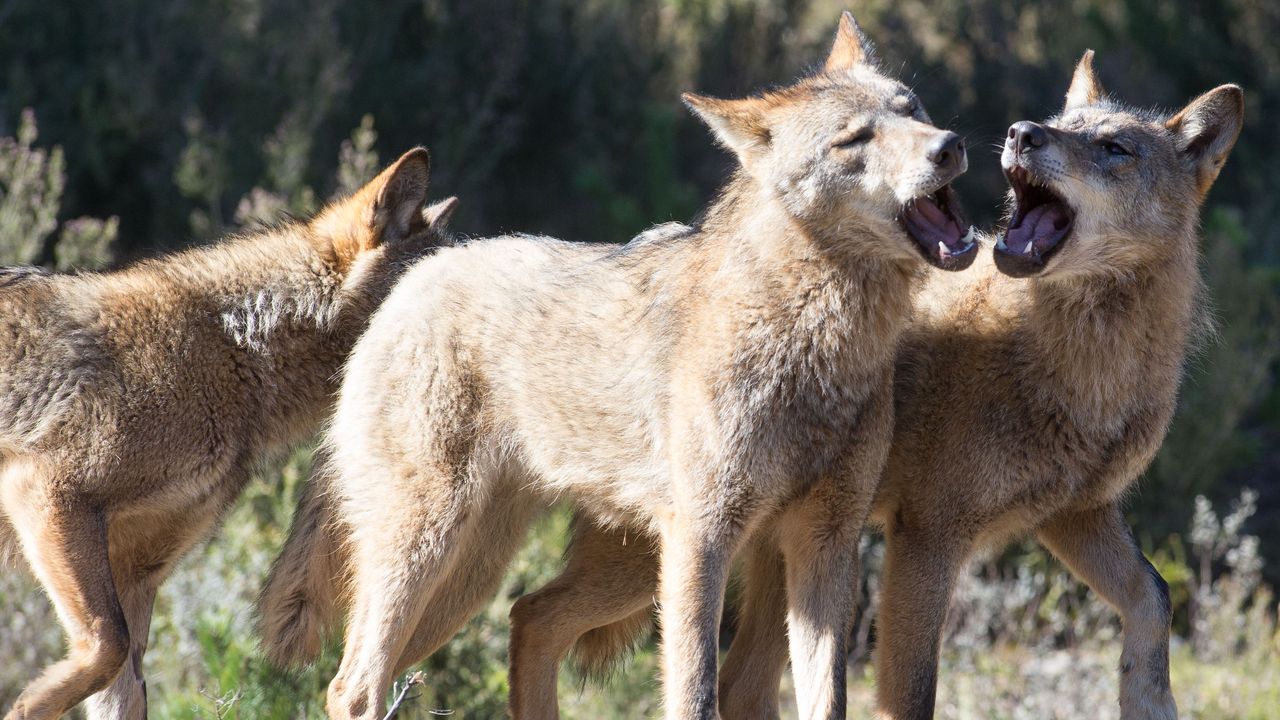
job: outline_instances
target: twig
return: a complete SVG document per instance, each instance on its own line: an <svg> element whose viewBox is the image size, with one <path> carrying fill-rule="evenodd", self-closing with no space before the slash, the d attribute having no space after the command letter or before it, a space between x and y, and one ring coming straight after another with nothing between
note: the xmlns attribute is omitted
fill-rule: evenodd
<svg viewBox="0 0 1280 720"><path fill-rule="evenodd" d="M391 720L395 717L403 703L407 700L416 699L418 695L409 696L409 690L416 685L426 686L423 671L416 671L407 676L402 682L397 682L393 687L393 692L397 692L396 697L383 720ZM432 710L431 715L451 715L453 710L442 711Z"/></svg>

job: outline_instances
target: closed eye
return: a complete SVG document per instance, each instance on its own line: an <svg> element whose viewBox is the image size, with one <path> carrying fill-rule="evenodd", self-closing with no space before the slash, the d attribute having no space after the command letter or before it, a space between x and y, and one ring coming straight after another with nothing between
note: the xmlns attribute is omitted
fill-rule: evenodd
<svg viewBox="0 0 1280 720"><path fill-rule="evenodd" d="M1110 156L1123 157L1132 156L1133 154L1129 149L1119 143L1112 141L1105 141L1101 143L1103 148Z"/></svg>
<svg viewBox="0 0 1280 720"><path fill-rule="evenodd" d="M847 148L862 144L868 141L873 137L874 133L871 127L868 126L844 132L834 138L830 143L830 147L835 148Z"/></svg>

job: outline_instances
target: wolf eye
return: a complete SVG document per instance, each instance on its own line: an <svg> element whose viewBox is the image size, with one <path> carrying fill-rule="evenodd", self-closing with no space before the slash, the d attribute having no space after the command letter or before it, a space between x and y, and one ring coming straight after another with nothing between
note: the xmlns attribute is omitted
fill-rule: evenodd
<svg viewBox="0 0 1280 720"><path fill-rule="evenodd" d="M869 141L873 136L873 130L869 127L864 127L855 130L842 133L834 138L829 145L833 148L846 148L855 146Z"/></svg>
<svg viewBox="0 0 1280 720"><path fill-rule="evenodd" d="M1103 146L1109 155L1114 156L1131 156L1132 154L1123 146L1115 142L1108 141L1103 143Z"/></svg>

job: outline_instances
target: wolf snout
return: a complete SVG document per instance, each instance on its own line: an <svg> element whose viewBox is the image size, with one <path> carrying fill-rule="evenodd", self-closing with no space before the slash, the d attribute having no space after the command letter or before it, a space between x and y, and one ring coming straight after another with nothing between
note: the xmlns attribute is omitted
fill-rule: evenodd
<svg viewBox="0 0 1280 720"><path fill-rule="evenodd" d="M955 132L946 132L933 140L926 149L926 156L941 170L956 173L962 172L966 161L966 152L963 138Z"/></svg>
<svg viewBox="0 0 1280 720"><path fill-rule="evenodd" d="M1029 121L1020 121L1013 124L1009 129L1006 143L1006 147L1012 149L1015 154L1024 154L1042 146L1048 141L1048 133L1042 125Z"/></svg>

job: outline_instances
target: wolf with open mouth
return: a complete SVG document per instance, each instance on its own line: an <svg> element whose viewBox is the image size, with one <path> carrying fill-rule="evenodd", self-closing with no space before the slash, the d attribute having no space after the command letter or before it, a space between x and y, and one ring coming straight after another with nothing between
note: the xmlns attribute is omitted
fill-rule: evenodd
<svg viewBox="0 0 1280 720"><path fill-rule="evenodd" d="M808 569L786 579L793 615L790 644L803 718L844 717L848 632L858 572L857 544L893 432L893 356L926 273L926 263L958 270L978 254L948 186L968 166L962 137L932 124L911 89L883 73L851 15L844 15L824 68L792 85L737 100L685 95L685 100L740 165L721 195L691 227L659 228L624 246L587 245L523 236L476 240L411 269L347 363L323 472L297 511L289 539L263 595L264 644L273 658L290 661L312 653L335 608L349 606L343 665L329 688L328 709L332 718L380 718L391 677L441 646L493 594L533 515L556 498L573 499L588 524L645 533L660 544L666 717L715 719L717 632L728 567L741 539L772 516L790 531L782 548L792 566ZM558 624L576 621L574 609L548 622L525 622L526 603L513 610L511 712L518 719L556 715L556 672L564 647L544 644ZM329 559L345 564L352 582L335 582Z"/></svg>
<svg viewBox="0 0 1280 720"><path fill-rule="evenodd" d="M894 438L869 519L885 531L887 551L877 626L876 677L880 716L889 720L926 720L933 716L942 628L956 579L974 553L1030 533L1119 612L1124 622L1119 701L1122 720L1175 720L1177 713L1168 675L1170 609L1167 585L1137 547L1120 502L1158 451L1174 409L1201 283L1197 263L1198 210L1234 144L1243 122L1243 92L1232 84L1205 93L1172 117L1131 110L1107 98L1094 74L1091 51L1079 62L1062 114L1043 123L1018 122L1010 128L1003 161L1012 189L1009 228L992 256L964 275L933 273L896 354ZM652 543L582 521L575 526L565 572L548 586L517 601L512 619L550 653L550 667L571 647L588 670L605 669L649 623L656 575ZM786 535L766 526L748 547L740 624L720 674L720 712L724 718L778 718L778 685L786 665L788 625L801 618L787 614L787 578L810 570L786 561L776 547Z"/></svg>

